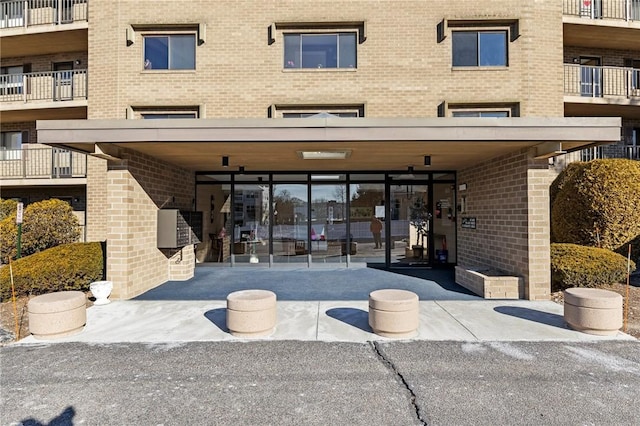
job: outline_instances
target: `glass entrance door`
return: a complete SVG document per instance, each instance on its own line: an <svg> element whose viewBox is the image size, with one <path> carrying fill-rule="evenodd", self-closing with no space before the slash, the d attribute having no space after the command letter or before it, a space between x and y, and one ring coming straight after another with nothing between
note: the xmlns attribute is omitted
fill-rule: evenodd
<svg viewBox="0 0 640 426"><path fill-rule="evenodd" d="M430 265L433 249L429 246L432 239L432 215L429 203L429 186L416 184L391 184L390 189L390 201L391 253L391 264L397 266L409 266Z"/></svg>
<svg viewBox="0 0 640 426"><path fill-rule="evenodd" d="M308 263L309 244L310 238L309 229L307 184L291 184L284 183L273 185L273 215L274 221L272 230L273 252L274 263Z"/></svg>
<svg viewBox="0 0 640 426"><path fill-rule="evenodd" d="M342 241L346 235L346 224L347 220L346 213L347 201L346 184L311 184L311 209L310 248L312 263L346 263L346 251L342 250Z"/></svg>

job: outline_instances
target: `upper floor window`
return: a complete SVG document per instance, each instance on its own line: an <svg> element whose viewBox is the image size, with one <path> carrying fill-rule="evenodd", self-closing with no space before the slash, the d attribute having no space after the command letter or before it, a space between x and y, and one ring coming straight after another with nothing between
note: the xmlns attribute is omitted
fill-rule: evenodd
<svg viewBox="0 0 640 426"><path fill-rule="evenodd" d="M357 36L357 32L342 32L338 33L284 33L284 68L357 68L357 53L356 55Z"/></svg>
<svg viewBox="0 0 640 426"><path fill-rule="evenodd" d="M268 116L271 118L328 118L332 117L353 118L364 117L364 105L360 104L352 104L346 105L272 105L269 109Z"/></svg>
<svg viewBox="0 0 640 426"><path fill-rule="evenodd" d="M482 118L491 117L496 118L509 117L509 111L453 111L452 114L453 117L484 117Z"/></svg>
<svg viewBox="0 0 640 426"><path fill-rule="evenodd" d="M355 112L329 112L324 114L322 113L282 113L283 118L308 118L321 117L325 116L328 117L332 116L344 118L357 118L359 113Z"/></svg>
<svg viewBox="0 0 640 426"><path fill-rule="evenodd" d="M497 118L518 117L520 116L520 108L518 103L446 103L441 112L439 107L439 116L464 117ZM445 113L444 108L445 108L449 111Z"/></svg>
<svg viewBox="0 0 640 426"><path fill-rule="evenodd" d="M506 31L501 30L499 31L454 31L452 34L452 45L453 59L452 63L454 67L497 66L508 66L507 42L508 36Z"/></svg>
<svg viewBox="0 0 640 426"><path fill-rule="evenodd" d="M193 113L144 113L140 116L144 119L192 119L197 118L197 114L195 112Z"/></svg>
<svg viewBox="0 0 640 426"><path fill-rule="evenodd" d="M195 34L168 34L164 35L144 35L144 58L143 67L147 70L191 70L195 69L195 53L196 39Z"/></svg>

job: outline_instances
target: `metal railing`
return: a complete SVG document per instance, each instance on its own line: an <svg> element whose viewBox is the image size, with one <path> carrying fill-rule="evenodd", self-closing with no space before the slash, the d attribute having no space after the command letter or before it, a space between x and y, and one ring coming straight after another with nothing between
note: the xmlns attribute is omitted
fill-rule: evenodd
<svg viewBox="0 0 640 426"><path fill-rule="evenodd" d="M640 20L640 0L563 0L563 15L569 15L592 19L613 19L629 21L636 21Z"/></svg>
<svg viewBox="0 0 640 426"><path fill-rule="evenodd" d="M605 146L601 146L584 149L580 151L580 161L588 161L596 159L618 158L622 158L640 161L640 146L630 145L609 145Z"/></svg>
<svg viewBox="0 0 640 426"><path fill-rule="evenodd" d="M11 102L20 101L25 102L39 100L49 100L58 101L80 99L87 99L87 69L75 69L77 70L23 73L21 74L6 74L0 75L0 102Z"/></svg>
<svg viewBox="0 0 640 426"><path fill-rule="evenodd" d="M570 95L588 97L598 97L615 96L631 98L635 98L640 97L640 69L622 67L600 66L591 66L575 64L564 64L564 93Z"/></svg>
<svg viewBox="0 0 640 426"><path fill-rule="evenodd" d="M45 178L81 178L86 177L87 169L87 155L63 149L39 146L36 148L29 148L0 150L0 179Z"/></svg>
<svg viewBox="0 0 640 426"><path fill-rule="evenodd" d="M65 24L78 21L87 21L88 13L88 0L10 0L0 2L0 29L5 28L27 27L31 26L47 24Z"/></svg>

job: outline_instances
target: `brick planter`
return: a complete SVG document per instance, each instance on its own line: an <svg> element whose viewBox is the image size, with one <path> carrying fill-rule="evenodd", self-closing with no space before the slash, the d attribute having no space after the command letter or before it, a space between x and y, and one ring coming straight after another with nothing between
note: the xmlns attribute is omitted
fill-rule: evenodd
<svg viewBox="0 0 640 426"><path fill-rule="evenodd" d="M476 268L467 268L460 266L455 266L455 282L465 288L486 299L518 299L523 292L524 280L522 277L513 276L506 273L489 268L478 267Z"/></svg>

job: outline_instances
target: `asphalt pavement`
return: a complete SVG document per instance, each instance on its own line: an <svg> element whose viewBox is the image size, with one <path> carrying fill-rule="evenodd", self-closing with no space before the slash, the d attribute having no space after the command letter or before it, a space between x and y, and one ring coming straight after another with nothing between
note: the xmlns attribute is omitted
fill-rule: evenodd
<svg viewBox="0 0 640 426"><path fill-rule="evenodd" d="M450 342L418 341L351 343L339 342L256 341L252 342L192 342L177 344L104 344L68 343L8 346L0 348L2 397L0 420L1 425L341 425L573 425L638 425L638 404L640 400L640 344L636 341L580 342Z"/></svg>

